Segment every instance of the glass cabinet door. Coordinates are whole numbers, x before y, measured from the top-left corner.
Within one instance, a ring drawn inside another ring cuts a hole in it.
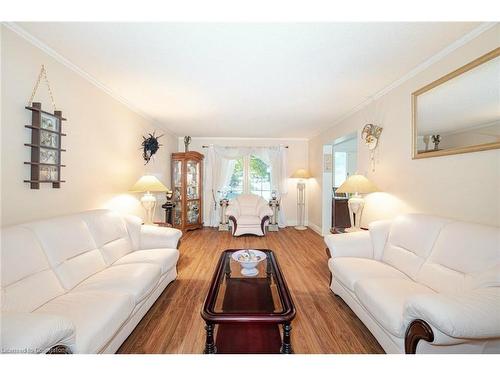
[[[201,196],[200,187],[200,165],[199,161],[191,160],[186,161],[186,189],[187,201],[186,218],[187,224],[198,224],[200,217],[200,194]]]
[[[186,164],[187,173],[186,175],[187,179],[186,184],[187,182],[187,199],[190,200],[199,199],[199,189],[200,165],[198,161],[188,160]]]

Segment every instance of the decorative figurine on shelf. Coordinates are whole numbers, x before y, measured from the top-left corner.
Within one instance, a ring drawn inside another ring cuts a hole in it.
[[[441,139],[440,135],[432,135],[431,139],[434,144],[434,151],[438,151],[440,149],[438,148],[440,141],[441,143]]]
[[[220,216],[219,231],[229,231],[229,223],[228,219],[226,215],[226,211],[229,203],[229,199],[227,197],[227,193],[226,189],[218,192],[221,197],[219,201],[219,204],[221,208],[220,211]]]
[[[279,200],[277,196],[277,193],[274,189],[271,194],[271,200],[269,201],[269,205],[271,208],[273,212],[273,214],[268,225],[268,231],[277,231],[279,230],[278,223],[278,215],[280,204]]]
[[[379,139],[382,132],[383,128],[372,124],[366,124],[363,128],[362,132],[361,137],[364,141],[370,152],[370,161],[373,173],[375,170],[375,151],[378,145]]]
[[[189,150],[189,145],[191,142],[191,137],[189,136],[185,136],[184,138],[185,152],[188,152]]]
[[[149,162],[153,156],[159,149],[161,145],[158,140],[159,138],[163,136],[163,134],[159,136],[155,137],[155,133],[154,131],[152,135],[151,132],[147,138],[143,136],[143,141],[141,145],[142,146],[143,154],[143,158],[145,161],[145,165],[149,163]]]
[[[173,191],[169,189],[166,193],[166,199],[167,199],[166,203],[161,206],[165,211],[165,222],[173,226],[173,211],[176,205],[176,203],[172,201],[173,195]]]

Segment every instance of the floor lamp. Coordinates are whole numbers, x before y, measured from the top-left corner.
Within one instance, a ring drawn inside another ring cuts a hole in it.
[[[130,190],[133,192],[142,192],[145,194],[141,198],[141,203],[146,212],[144,223],[149,225],[153,224],[153,221],[156,204],[156,197],[150,193],[155,192],[167,192],[168,190],[155,176],[151,175],[145,175],[138,180]]]
[[[304,169],[297,169],[291,176],[291,178],[295,178],[299,179],[297,183],[297,224],[294,229],[300,230],[304,230],[308,228],[305,225],[305,218],[306,196],[306,180],[311,177],[308,171]]]
[[[339,193],[355,193],[349,198],[348,203],[351,226],[354,230],[360,230],[361,219],[364,206],[364,198],[360,195],[379,191],[376,185],[362,175],[352,175],[334,192]]]

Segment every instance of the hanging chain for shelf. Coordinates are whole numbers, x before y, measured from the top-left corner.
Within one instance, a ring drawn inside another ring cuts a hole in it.
[[[47,72],[44,65],[42,64],[38,78],[34,87],[30,98],[27,106],[31,106],[33,102],[36,93],[40,84],[40,82],[42,78],[43,77],[47,87],[54,110],[55,112],[57,109],[53,95],[47,76]]]

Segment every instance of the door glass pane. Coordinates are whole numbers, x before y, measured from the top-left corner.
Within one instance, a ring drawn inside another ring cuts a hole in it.
[[[250,188],[251,193],[262,196],[264,199],[269,200],[271,196],[271,172],[269,164],[268,164],[261,159],[257,157],[252,155],[250,158],[249,172]]]
[[[182,161],[175,161],[173,165],[173,180],[174,178],[173,199],[174,201],[178,201],[182,200]]]
[[[199,162],[189,160],[191,161],[187,161],[187,200],[194,199],[199,199]]]
[[[334,155],[334,187],[338,188],[346,179],[347,177],[347,153],[345,152],[335,152]]]
[[[189,224],[193,224],[198,223],[199,219],[199,201],[189,201],[187,204],[187,223]]]
[[[180,202],[178,202],[175,207],[174,210],[173,220],[174,226],[181,226],[182,224],[182,206]]]

